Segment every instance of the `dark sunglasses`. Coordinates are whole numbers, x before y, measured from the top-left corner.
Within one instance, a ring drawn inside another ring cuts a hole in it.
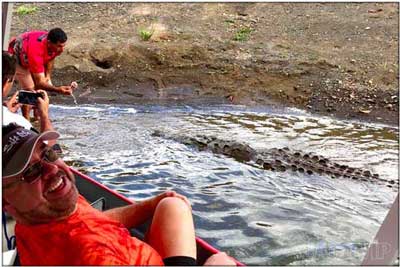
[[[47,146],[43,152],[41,160],[33,164],[28,167],[23,171],[21,181],[24,181],[30,184],[31,184],[35,182],[41,177],[43,166],[42,162],[44,160],[48,162],[54,162],[59,158],[57,153],[51,148]]]

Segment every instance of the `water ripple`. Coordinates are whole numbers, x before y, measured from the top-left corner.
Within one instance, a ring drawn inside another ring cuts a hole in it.
[[[331,179],[324,176],[295,173],[275,173],[237,162],[233,159],[205,151],[201,152],[177,142],[151,136],[154,130],[192,135],[201,134],[243,142],[260,149],[289,147],[291,149],[318,154],[344,164],[367,169],[380,174],[383,179],[398,179],[398,129],[384,125],[337,120],[330,117],[314,116],[295,109],[282,110],[259,108],[251,109],[244,106],[198,106],[178,105],[174,106],[88,105],[73,107],[51,105],[55,128],[62,134],[61,141],[65,151],[64,160],[113,189],[130,198],[139,200],[147,198],[166,190],[174,190],[187,196],[192,203],[197,235],[249,265],[316,265],[333,264],[356,265],[360,264],[368,244],[372,240],[392,203],[397,193],[384,186],[343,179]]]

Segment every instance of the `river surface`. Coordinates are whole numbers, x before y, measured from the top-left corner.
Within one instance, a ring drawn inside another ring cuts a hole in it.
[[[344,179],[334,179],[318,174],[309,175],[290,172],[272,172],[239,162],[234,159],[204,151],[200,152],[183,144],[151,135],[154,130],[190,135],[201,134],[246,143],[255,148],[263,149],[288,147],[294,150],[319,154],[339,163],[367,169],[385,179],[398,179],[398,129],[390,126],[352,121],[343,121],[328,117],[317,117],[295,109],[271,109],[224,105],[215,106],[97,105],[62,106],[53,104],[50,109],[55,128],[62,134],[61,143],[64,148],[64,159],[98,181],[132,199],[141,200],[169,189],[186,195],[192,203],[197,235],[213,245],[248,265],[360,265],[368,247],[396,197],[397,191],[386,186]]]

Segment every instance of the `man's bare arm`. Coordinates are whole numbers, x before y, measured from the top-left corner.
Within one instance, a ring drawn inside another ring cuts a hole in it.
[[[46,92],[42,90],[40,90],[36,91],[42,93],[43,97],[44,98],[38,98],[37,101],[37,106],[34,108],[37,108],[40,122],[40,132],[51,131],[55,130],[54,129],[50,120],[49,115],[48,109],[49,107],[49,100],[48,96]],[[51,146],[55,144],[57,140],[49,140],[48,143]]]
[[[48,83],[48,79],[47,81],[44,73],[34,73],[32,74],[34,81],[36,90],[39,89],[45,90],[51,92],[55,92],[67,95],[69,95],[72,93],[72,89],[71,86],[54,86]]]
[[[112,209],[108,210],[104,212],[108,217],[121,223],[128,229],[139,226],[152,217],[154,213],[154,209],[149,201],[145,201],[141,202],[138,202],[130,205]]]
[[[55,60],[53,60],[55,59],[51,60],[46,64],[45,69],[45,77],[47,81],[51,81],[51,75],[54,68],[54,64]]]
[[[179,194],[173,191],[168,191],[149,199],[126,206],[112,209],[104,212],[107,216],[113,219],[122,223],[125,227],[129,229],[140,225],[152,217],[156,208],[158,204],[163,198],[170,197],[176,197],[181,199],[190,206],[190,204],[186,197]]]

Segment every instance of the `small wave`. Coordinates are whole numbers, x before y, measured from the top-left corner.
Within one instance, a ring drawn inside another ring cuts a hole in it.
[[[117,112],[124,113],[133,113],[131,114],[137,113],[137,110],[134,108],[123,108],[111,107],[107,109],[112,110],[116,110]]]
[[[87,111],[94,112],[111,111],[119,113],[124,113],[133,114],[138,113],[136,109],[132,107],[123,108],[119,107],[111,107],[107,105],[107,106],[102,107],[97,105],[96,107],[92,106],[85,106],[83,105],[77,106],[57,105],[50,104],[51,109],[52,108],[66,110],[74,110]]]
[[[59,109],[72,110],[76,109],[77,111],[78,109],[81,110],[94,111],[99,112],[97,111],[102,111],[105,109],[103,108],[96,107],[84,106],[74,106],[56,105],[50,104],[50,107],[53,108]]]
[[[288,108],[286,108],[286,110],[290,115],[290,113],[299,114],[308,114],[310,113],[305,110],[302,110],[297,108],[291,107]]]

